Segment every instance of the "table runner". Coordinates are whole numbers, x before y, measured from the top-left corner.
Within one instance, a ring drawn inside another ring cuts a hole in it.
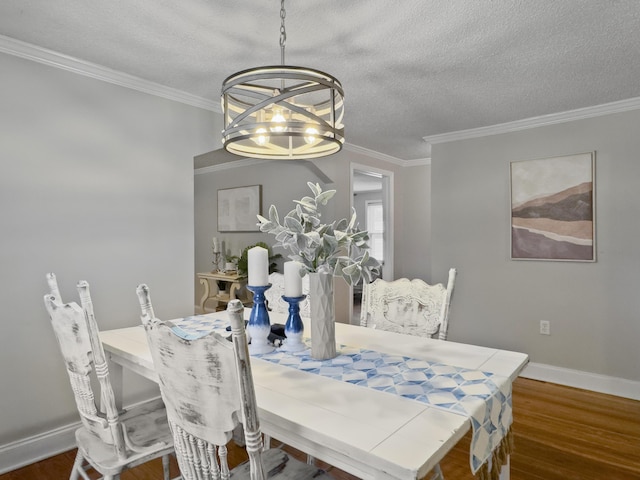
[[[433,407],[469,417],[473,432],[470,453],[470,468],[479,480],[498,479],[501,468],[511,451],[512,445],[511,427],[512,419],[511,396],[511,383],[509,379],[492,373],[463,368],[348,346],[340,345],[338,357],[327,360],[316,360],[310,357],[310,350],[292,353],[277,350],[272,353],[253,355],[266,361],[389,393],[425,403]],[[176,333],[186,339],[195,339],[214,330],[227,335],[227,320],[206,315],[189,317],[174,322]]]

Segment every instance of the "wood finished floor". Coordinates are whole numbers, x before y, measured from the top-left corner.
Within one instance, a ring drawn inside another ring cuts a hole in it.
[[[516,450],[511,458],[511,480],[640,480],[640,402],[548,383],[519,378],[514,383],[514,429]],[[75,455],[74,450],[0,476],[0,480],[67,480]],[[475,480],[469,469],[469,434],[444,458],[441,465],[447,480]],[[158,460],[126,472],[121,476],[121,480],[161,480],[161,465]],[[230,462],[237,464],[246,458],[243,450],[233,447],[230,451]],[[330,467],[326,468],[336,480],[355,480],[354,476]],[[171,475],[179,474],[174,462]],[[297,451],[293,453],[300,458],[305,457]]]

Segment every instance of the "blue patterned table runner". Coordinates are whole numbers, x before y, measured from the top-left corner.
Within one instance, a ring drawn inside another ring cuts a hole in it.
[[[475,475],[483,465],[490,465],[493,452],[497,451],[506,437],[512,422],[511,383],[509,379],[495,374],[374,351],[341,345],[339,349],[340,354],[335,358],[321,361],[310,358],[310,350],[294,353],[278,351],[254,356],[263,360],[361,386],[397,395],[424,403],[434,407],[468,417],[472,423],[473,432],[470,456],[470,466]],[[194,339],[215,330],[225,336],[230,335],[226,329],[229,320],[214,317],[210,315],[188,317],[174,322],[176,333],[185,339]]]

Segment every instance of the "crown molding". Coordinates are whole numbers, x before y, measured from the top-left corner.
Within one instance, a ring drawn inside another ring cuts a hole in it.
[[[408,160],[404,161],[404,167],[426,166],[432,165],[431,164],[431,159],[432,158],[428,157],[427,158]]]
[[[360,154],[402,167],[426,165],[430,165],[432,159],[428,158],[409,160],[404,160],[385,154],[349,143],[346,143],[343,149]]]
[[[200,108],[221,113],[221,108],[219,103],[137,77],[114,70],[103,66],[65,55],[48,49],[24,42],[5,36],[0,35],[0,51],[12,55],[64,70],[110,83]]]
[[[424,141],[430,144],[435,144],[468,139],[513,132],[527,129],[585,119],[633,110],[640,109],[640,97],[635,97],[629,99],[552,114],[535,117],[496,125],[427,136],[423,137]]]

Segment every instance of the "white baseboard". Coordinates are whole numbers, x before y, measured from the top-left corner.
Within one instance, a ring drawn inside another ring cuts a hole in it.
[[[636,400],[640,400],[640,382],[636,381],[575,370],[537,363],[529,363],[519,376],[563,385],[618,396]]]
[[[72,449],[76,448],[75,431],[83,424],[80,421],[13,442],[4,445],[0,445],[0,475],[53,456]],[[152,401],[160,397],[152,397],[150,399],[134,403],[124,407],[130,409],[147,401]]]
[[[76,446],[74,431],[81,426],[80,422],[68,425],[4,445],[0,447],[0,475],[39,461],[72,449]]]

